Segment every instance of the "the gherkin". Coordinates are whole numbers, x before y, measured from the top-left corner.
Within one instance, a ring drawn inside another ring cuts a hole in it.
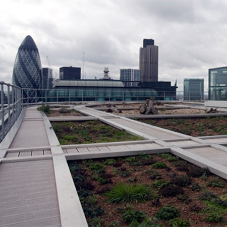
[[[17,86],[22,88],[33,89],[31,90],[24,90],[24,91],[23,95],[26,99],[29,95],[30,101],[34,102],[37,99],[34,97],[39,97],[41,93],[40,91],[36,90],[37,89],[42,89],[41,62],[39,54],[38,49],[34,41],[30,35],[27,35],[21,44],[18,50],[15,61],[14,66],[13,72],[12,83]]]

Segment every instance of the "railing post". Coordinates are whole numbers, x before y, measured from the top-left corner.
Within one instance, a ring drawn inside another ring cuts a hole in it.
[[[57,104],[58,102],[58,90],[56,90],[57,94]]]
[[[13,123],[16,121],[15,116],[15,102],[14,93],[14,89],[15,89],[13,85],[12,87],[12,115]]]
[[[3,82],[1,85],[1,104],[2,118],[2,140],[3,140],[5,132],[4,117],[4,93]]]
[[[10,108],[11,110],[10,105],[10,86],[8,83],[7,87],[8,97],[8,125],[9,125],[8,129],[10,129],[11,123],[11,119]]]
[[[70,89],[68,90],[69,98],[69,105],[70,103]]]

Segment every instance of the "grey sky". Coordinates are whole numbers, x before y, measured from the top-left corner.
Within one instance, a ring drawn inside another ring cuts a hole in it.
[[[45,56],[48,56],[50,64],[58,78],[59,67],[66,66],[82,67],[84,54],[86,78],[102,77],[104,67],[109,67],[110,75],[113,79],[119,79],[119,68],[139,68],[139,49],[142,45],[143,38],[152,38],[159,47],[159,81],[178,81],[179,90],[183,90],[183,78],[205,78],[205,92],[207,88],[208,69],[226,65],[225,47],[227,47],[227,0],[221,0],[106,0],[38,0],[8,0],[1,4],[0,15],[0,80],[11,82],[13,66],[18,48],[26,35],[31,35],[38,47],[43,67],[48,67]]]

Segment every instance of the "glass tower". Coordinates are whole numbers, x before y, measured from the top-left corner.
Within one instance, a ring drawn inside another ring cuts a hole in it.
[[[184,79],[184,100],[203,100],[204,98],[204,79]]]
[[[209,69],[209,100],[227,100],[227,67],[219,67],[221,68],[217,68]]]
[[[36,101],[41,94],[41,92],[33,89],[36,89],[41,89],[42,87],[41,62],[37,46],[31,36],[27,35],[21,44],[18,50],[15,61],[14,66],[13,72],[12,83],[22,88],[26,88],[23,93],[24,98],[25,98],[29,97],[32,102]],[[29,91],[28,89],[32,89],[32,90]]]
[[[138,84],[140,81],[141,80],[140,75],[140,70],[138,69],[120,69],[120,79],[124,84],[124,86],[138,86]]]

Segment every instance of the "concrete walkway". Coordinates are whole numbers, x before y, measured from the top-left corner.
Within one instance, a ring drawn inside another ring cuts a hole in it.
[[[45,227],[81,227],[88,226],[66,161],[67,160],[88,159],[93,158],[127,156],[125,155],[136,155],[140,153],[157,153],[170,152],[190,162],[202,167],[207,167],[214,173],[226,179],[227,179],[227,136],[193,137],[148,125],[132,120],[96,110],[81,105],[73,107],[89,117],[83,117],[83,120],[93,120],[97,119],[127,132],[144,137],[147,140],[137,141],[130,141],[114,143],[86,144],[60,146],[55,134],[47,117],[36,109],[36,107],[31,107],[22,112],[21,116],[18,121],[0,145],[0,156],[1,160],[0,171],[0,226],[11,226],[20,227],[24,226]],[[60,119],[54,118],[53,121],[57,121]]]

